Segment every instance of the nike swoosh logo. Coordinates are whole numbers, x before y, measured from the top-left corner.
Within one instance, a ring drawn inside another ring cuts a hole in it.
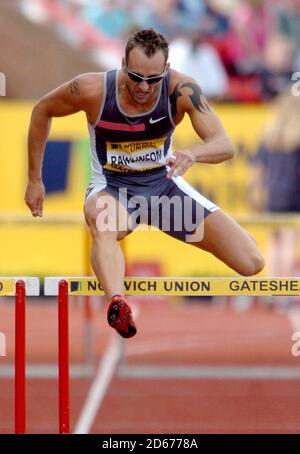
[[[164,119],[165,118],[167,117],[166,116],[162,117],[161,117],[157,119],[152,119],[152,116],[149,121],[151,123],[149,124],[154,124]]]

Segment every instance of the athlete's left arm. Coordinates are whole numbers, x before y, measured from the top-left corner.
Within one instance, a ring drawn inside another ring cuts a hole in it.
[[[187,78],[184,82],[176,84],[173,92],[171,96],[171,102],[173,117],[176,122],[176,117],[181,118],[186,113],[189,115],[193,128],[199,137],[203,142],[195,144],[188,149],[174,151],[174,156],[169,163],[172,167],[168,175],[169,179],[174,175],[183,175],[194,162],[207,163],[219,163],[232,158],[234,154],[233,146],[219,118],[209,105],[199,85],[193,79]]]

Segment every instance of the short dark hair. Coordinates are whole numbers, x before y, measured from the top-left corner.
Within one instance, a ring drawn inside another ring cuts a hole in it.
[[[148,29],[143,29],[136,32],[131,36],[129,38],[126,44],[125,51],[126,63],[128,60],[129,54],[133,48],[138,47],[142,48],[147,56],[150,57],[156,53],[157,51],[162,50],[164,54],[166,63],[169,55],[169,44],[164,36],[152,28]]]

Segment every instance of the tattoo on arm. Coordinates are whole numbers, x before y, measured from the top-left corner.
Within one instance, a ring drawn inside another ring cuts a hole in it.
[[[73,81],[72,81],[69,86],[71,94],[75,96],[75,95],[78,96],[80,95],[80,91],[78,79],[77,79]]]
[[[179,83],[174,87],[174,92],[170,95],[171,111],[173,118],[178,114],[177,107],[177,99],[184,94],[180,90],[186,87],[192,89],[192,94],[189,96],[193,105],[195,109],[204,114],[212,111],[201,89],[198,85],[194,83],[190,83],[180,84]]]
[[[191,83],[186,83],[184,84],[183,84],[181,88],[182,88],[186,87],[191,89],[193,93],[189,96],[194,107],[200,112],[205,114],[206,113],[211,111],[211,109],[207,102],[205,97],[201,89],[197,84]]]

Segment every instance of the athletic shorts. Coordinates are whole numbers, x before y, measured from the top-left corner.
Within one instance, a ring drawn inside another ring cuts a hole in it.
[[[166,176],[168,171],[167,167],[157,169],[149,170],[145,172],[134,172],[122,173],[110,171],[105,171],[105,175],[94,176],[86,192],[86,199],[99,192],[103,192],[108,193],[125,206],[131,219],[130,230],[133,230],[141,224],[151,225],[161,230],[171,236],[183,241],[188,241],[198,225],[211,213],[219,209],[216,205],[202,195],[186,182],[182,177],[178,176],[168,179]],[[198,238],[200,242],[202,238]]]

